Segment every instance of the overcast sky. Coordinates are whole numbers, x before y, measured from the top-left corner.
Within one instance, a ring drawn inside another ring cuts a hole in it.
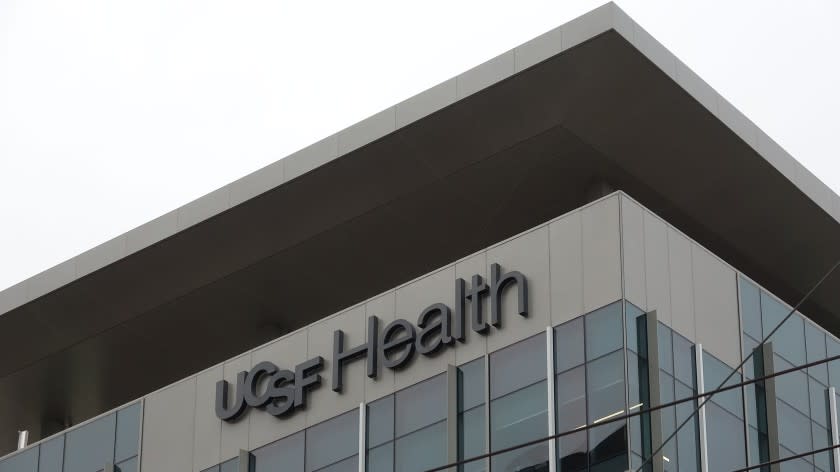
[[[368,1],[53,0],[0,0],[0,289],[5,288],[175,208],[507,50],[600,5],[603,1]],[[840,3],[836,0],[794,2],[631,0],[617,2],[624,10],[836,192],[840,189],[840,60]]]

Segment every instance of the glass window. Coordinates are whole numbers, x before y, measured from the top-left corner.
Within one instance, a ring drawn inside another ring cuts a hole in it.
[[[238,468],[238,457],[229,460],[219,465],[219,472],[237,472]]]
[[[73,430],[69,431],[66,435],[64,472],[89,472],[101,469],[108,462],[112,462],[113,458],[116,423],[116,414],[111,414]]]
[[[485,436],[486,424],[484,403],[485,397],[485,367],[484,358],[480,358],[459,367],[458,429],[458,460],[471,458],[482,454],[486,452]],[[485,460],[478,460],[462,465],[459,470],[469,472],[477,472],[485,470]]]
[[[663,461],[663,470],[666,472],[676,472],[677,462],[677,444],[675,439],[671,439],[662,447]],[[676,407],[660,409],[662,439],[664,440],[674,433],[676,426]],[[660,399],[662,404],[674,401],[674,378],[662,371],[660,373]]]
[[[138,472],[138,466],[137,457],[135,456],[130,459],[120,462],[116,464],[116,472]]]
[[[741,304],[741,316],[745,332],[754,338],[759,339],[763,339],[760,300],[760,293],[757,287],[739,275],[739,293]]]
[[[824,426],[829,425],[828,402],[827,389],[814,379],[809,377],[810,411],[810,415],[811,419]]]
[[[816,423],[812,423],[813,450],[820,449],[829,446],[830,437],[830,433],[828,429]],[[816,466],[821,470],[827,472],[831,470],[831,451],[827,451],[813,456],[813,460]]]
[[[459,415],[459,460],[467,459],[478,456],[486,452],[485,439],[486,424],[484,410],[484,405],[480,405],[469,410]],[[460,467],[460,470],[467,472],[475,472],[485,470],[485,462],[483,459],[468,463]]]
[[[637,318],[645,314],[644,311],[630,303],[625,301],[626,330],[627,342],[627,349],[628,349],[634,352],[638,352],[638,331],[637,326],[638,322]]]
[[[780,472],[813,472],[813,467],[809,463],[802,459],[793,459],[791,460],[785,461],[780,464]],[[780,447],[780,457],[782,458],[794,455],[793,452],[783,447]]]
[[[829,385],[840,388],[840,360],[839,360],[828,363],[829,375]],[[826,339],[827,349],[827,357],[832,357],[840,355],[840,344],[833,338],[827,335]]]
[[[546,342],[545,335],[540,334],[498,351],[490,355],[490,397],[495,399],[546,378]]]
[[[368,448],[373,448],[394,439],[394,396],[390,395],[370,403],[367,407],[367,444]]]
[[[311,472],[342,461],[358,453],[358,438],[359,428],[358,410],[354,410],[339,416],[315,425],[306,430],[306,472]]]
[[[358,455],[356,455],[326,467],[320,470],[320,472],[358,472]]]
[[[805,322],[806,346],[806,355],[808,363],[824,359],[827,357],[825,334],[817,327],[810,323]],[[808,368],[808,373],[823,384],[828,386],[828,374],[827,365],[824,363]]]
[[[115,454],[114,458],[115,462],[120,462],[137,455],[139,439],[141,416],[141,407],[139,403],[135,403],[117,412]]]
[[[800,315],[794,314],[782,325],[770,339],[773,343],[773,350],[795,365],[805,364],[805,352],[804,323]],[[762,312],[764,319],[765,336],[786,317],[791,310],[762,291]]]
[[[659,368],[672,375],[674,370],[673,359],[673,348],[671,336],[671,330],[661,322],[657,324],[658,349],[659,361]]]
[[[302,431],[257,449],[252,452],[252,464],[254,472],[274,472],[280,470],[291,472],[304,472],[305,431]]]
[[[693,388],[695,384],[695,364],[693,352],[693,347],[692,343],[674,331],[673,336],[674,366],[674,374],[676,379]]]
[[[485,373],[484,358],[480,358],[459,367],[459,411],[465,411],[484,403],[485,395]]]
[[[390,472],[393,470],[394,456],[394,445],[392,441],[379,446],[368,451],[366,467],[368,472]]]
[[[446,374],[441,374],[400,391],[395,394],[395,433],[398,437],[445,419],[447,414],[447,395]]]
[[[586,356],[587,360],[592,360],[623,347],[623,328],[621,308],[620,302],[617,302],[590,313],[585,316],[585,324]]]
[[[705,391],[716,390],[729,375],[734,370],[705,351],[703,353],[703,360]],[[736,389],[713,395],[711,401],[727,409],[730,413],[734,414],[739,418],[743,418],[743,408],[740,391]],[[739,383],[741,377],[737,374],[733,374],[726,383],[727,386]]]
[[[64,449],[64,435],[62,435],[44,442],[40,445],[39,472],[62,472]]]
[[[787,448],[798,453],[809,451],[812,442],[811,437],[811,422],[805,415],[797,411],[782,401],[777,401],[777,410],[779,429],[778,427],[779,442]]]
[[[692,420],[680,429],[677,435],[677,439],[678,463],[680,472],[699,472],[700,468],[699,463],[699,425],[696,414]],[[676,425],[682,424],[691,415],[693,415],[697,405],[696,401],[679,403],[676,408]],[[694,389],[677,381],[675,384],[675,395],[677,399],[683,399],[695,395]]]
[[[395,445],[395,472],[421,472],[444,464],[447,456],[447,434],[446,421],[441,421],[431,426],[421,429],[396,440]]]
[[[741,420],[712,402],[706,403],[707,421],[708,458],[710,471],[728,471],[745,466],[745,449],[743,424]]]
[[[586,424],[585,367],[581,366],[557,375],[555,384],[556,392],[556,432],[570,431]],[[587,466],[587,436],[584,430],[572,435],[559,438],[556,442],[559,462],[561,471],[581,470]]]
[[[800,370],[798,370],[775,377],[776,396],[789,404],[804,414],[808,414],[809,410],[809,397],[807,388],[808,384],[807,375]],[[774,369],[776,372],[788,369],[794,366],[774,354]]]
[[[555,368],[556,372],[561,372],[577,366],[583,364],[585,360],[584,353],[583,317],[579,317],[574,320],[570,321],[555,328],[555,340],[554,344],[555,352]]]
[[[0,472],[36,472],[38,464],[38,446],[16,454],[0,462]]]
[[[544,380],[492,401],[491,406],[491,442],[492,450],[501,449],[547,436],[547,388]],[[494,472],[511,472],[533,466],[540,466],[548,461],[548,446],[546,441],[533,446],[522,448],[508,453],[492,456],[491,467]]]
[[[587,364],[586,372],[587,376],[588,420],[590,424],[603,422],[625,412],[624,388],[624,360],[623,351],[617,351]],[[620,454],[626,454],[626,430],[624,422],[613,422],[589,430],[590,464],[594,464],[611,458]]]

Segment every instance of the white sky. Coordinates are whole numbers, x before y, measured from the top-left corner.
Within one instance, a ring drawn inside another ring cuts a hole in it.
[[[5,288],[194,199],[526,41],[603,3],[594,1],[367,1],[55,0],[0,0],[0,289]],[[817,1],[619,0],[623,9],[835,191],[840,191],[840,117],[840,1]]]

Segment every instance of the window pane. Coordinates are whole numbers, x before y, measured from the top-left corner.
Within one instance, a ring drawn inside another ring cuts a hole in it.
[[[583,316],[561,325],[555,328],[555,366],[556,372],[562,372],[576,366],[583,364],[584,358]]]
[[[745,463],[745,452],[743,422],[736,417],[710,401],[706,404],[707,422],[708,458],[710,471],[726,471],[744,467]]]
[[[670,374],[673,374],[673,349],[671,337],[671,331],[668,327],[661,323],[657,323],[657,330],[658,344],[659,364],[661,369]]]
[[[485,395],[485,371],[484,358],[480,358],[463,365],[458,368],[459,374],[459,411],[465,411],[484,403]]]
[[[491,398],[495,399],[546,378],[546,340],[544,334],[540,334],[498,351],[490,355],[490,390]]]
[[[828,363],[830,386],[840,387],[840,360],[839,360]],[[829,336],[826,337],[827,351],[827,357],[831,357],[840,355],[840,344],[836,340]]]
[[[238,457],[229,460],[221,464],[220,463],[219,472],[237,472],[239,463]]]
[[[547,394],[545,380],[515,392],[491,402],[491,450],[497,450],[547,436]],[[545,463],[548,459],[548,452],[547,441],[534,446],[499,455],[493,457],[491,467],[494,472],[503,471],[515,471],[526,467]]]
[[[621,306],[620,302],[617,302],[588,314],[585,317],[585,324],[586,356],[587,360],[591,360],[623,347],[623,332]]]
[[[395,441],[395,472],[421,472],[445,464],[447,455],[447,437],[446,422],[443,421],[405,436]]]
[[[485,438],[486,425],[483,404],[459,415],[459,460],[468,459],[486,453]],[[483,459],[468,463],[459,468],[466,472],[476,472],[485,470],[485,462]]]
[[[705,391],[716,390],[732,371],[730,367],[704,351],[703,356],[703,360]],[[737,389],[715,394],[712,398],[711,401],[727,409],[730,413],[734,414],[739,418],[743,418],[743,408],[740,393]],[[727,386],[740,383],[740,375],[734,373],[726,383]]]
[[[625,301],[626,330],[627,342],[627,348],[634,352],[638,352],[638,341],[637,322],[637,318],[645,314],[642,310],[630,303]]]
[[[677,379],[687,385],[694,387],[695,381],[695,363],[693,353],[693,344],[685,338],[674,332],[673,337],[674,365],[674,374]]]
[[[586,424],[585,371],[585,366],[579,367],[557,375],[555,384],[556,394],[556,413],[557,417],[556,424],[556,428],[558,432],[570,430]]]
[[[776,393],[777,397],[785,401],[805,415],[809,414],[809,398],[807,386],[808,384],[807,375],[800,370],[798,370],[775,377]],[[788,369],[794,366],[778,356],[774,356],[774,368],[776,372]]]
[[[813,472],[813,467],[809,463],[802,459],[794,459],[792,460],[785,461],[780,464],[780,472]],[[795,455],[792,451],[786,449],[782,447],[780,449],[780,457],[783,458]]]
[[[141,407],[138,402],[117,412],[116,441],[114,462],[119,462],[137,455],[137,452],[139,440]]]
[[[274,472],[280,470],[288,472],[304,472],[305,432],[302,431],[262,447],[252,452],[252,463],[254,467],[254,472]]]
[[[0,472],[37,472],[38,451],[38,447],[35,447],[7,458],[0,462]]]
[[[678,453],[679,472],[699,472],[699,436],[697,415],[694,415],[692,420],[680,429],[677,435]],[[689,416],[693,414],[697,405],[696,401],[679,403],[676,408],[676,419],[677,425],[682,424]],[[682,399],[690,397],[695,393],[693,389],[677,381],[675,385],[676,394],[675,392],[676,399]]]
[[[619,415],[625,413],[624,388],[624,360],[623,351],[617,351],[609,355],[588,363],[587,368],[588,417],[589,423],[598,423]],[[591,429],[589,435],[590,463],[602,461],[621,453],[626,453],[626,430],[624,422],[615,422]]]
[[[790,362],[797,365],[805,363],[804,322],[798,314],[793,314],[776,332],[770,339],[773,343],[773,350]],[[764,316],[765,337],[789,313],[789,309],[762,291],[762,312]]]
[[[358,409],[315,425],[306,430],[306,471],[313,471],[347,458],[358,453]]]
[[[393,440],[394,436],[394,399],[393,394],[370,403],[367,407],[367,444],[368,448],[373,448],[388,441]]]
[[[116,472],[138,472],[138,467],[137,458],[136,456],[132,458],[116,464]]]
[[[822,426],[816,423],[812,423],[813,450],[820,449],[829,446],[830,436],[829,430]],[[831,451],[827,451],[813,456],[815,465],[820,469],[827,472],[831,470]]]
[[[741,315],[744,331],[755,339],[763,339],[760,304],[760,296],[759,289],[754,285],[739,275],[738,281],[740,294],[739,295],[741,303]]]
[[[827,389],[818,382],[809,377],[809,382],[810,406],[811,406],[810,415],[811,419],[825,426],[829,424]]]
[[[797,453],[803,453],[810,450],[811,442],[811,423],[807,417],[781,401],[777,401],[778,424],[781,426],[778,428],[779,442],[787,448]]]
[[[330,465],[319,470],[319,472],[358,472],[358,455],[345,459],[337,463]]]
[[[826,336],[821,330],[810,323],[805,323],[806,343],[806,356],[809,363],[827,358],[826,344],[825,340]],[[828,372],[826,363],[808,368],[808,373],[825,385],[828,385]]]
[[[98,470],[104,467],[105,463],[113,461],[115,431],[116,427],[116,414],[111,414],[71,431],[66,434],[64,472],[89,472]]]
[[[447,414],[447,387],[445,374],[441,374],[395,393],[396,436],[398,437],[445,419]]]
[[[64,449],[64,434],[41,444],[40,449],[39,468],[39,472],[61,472],[62,470]]]
[[[368,453],[366,466],[368,472],[393,472],[394,448],[394,442],[390,442],[370,450]]]

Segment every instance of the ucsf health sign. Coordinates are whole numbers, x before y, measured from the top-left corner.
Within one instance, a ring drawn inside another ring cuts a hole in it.
[[[518,314],[528,316],[528,296],[527,279],[518,271],[503,273],[499,263],[492,266],[489,286],[480,275],[473,275],[469,287],[465,279],[455,280],[455,310],[442,303],[432,304],[422,311],[414,324],[404,319],[394,320],[380,330],[380,320],[375,316],[369,316],[367,323],[367,342],[352,348],[345,346],[344,332],[340,329],[334,332],[331,384],[333,392],[343,391],[343,370],[348,363],[365,358],[368,378],[376,378],[382,368],[395,370],[407,366],[416,354],[430,356],[459,342],[464,344],[467,318],[471,329],[476,333],[487,334],[491,328],[501,328],[502,295],[507,291],[516,291],[518,298]],[[306,406],[307,393],[321,385],[320,371],[324,368],[324,358],[317,356],[295,366],[293,370],[282,369],[273,363],[266,361],[258,363],[251,370],[238,373],[233,398],[230,394],[231,385],[225,380],[217,382],[215,412],[220,419],[231,422],[241,417],[248,407],[263,409],[270,414],[280,417],[288,415]],[[483,299],[489,297],[489,317],[482,312]]]

